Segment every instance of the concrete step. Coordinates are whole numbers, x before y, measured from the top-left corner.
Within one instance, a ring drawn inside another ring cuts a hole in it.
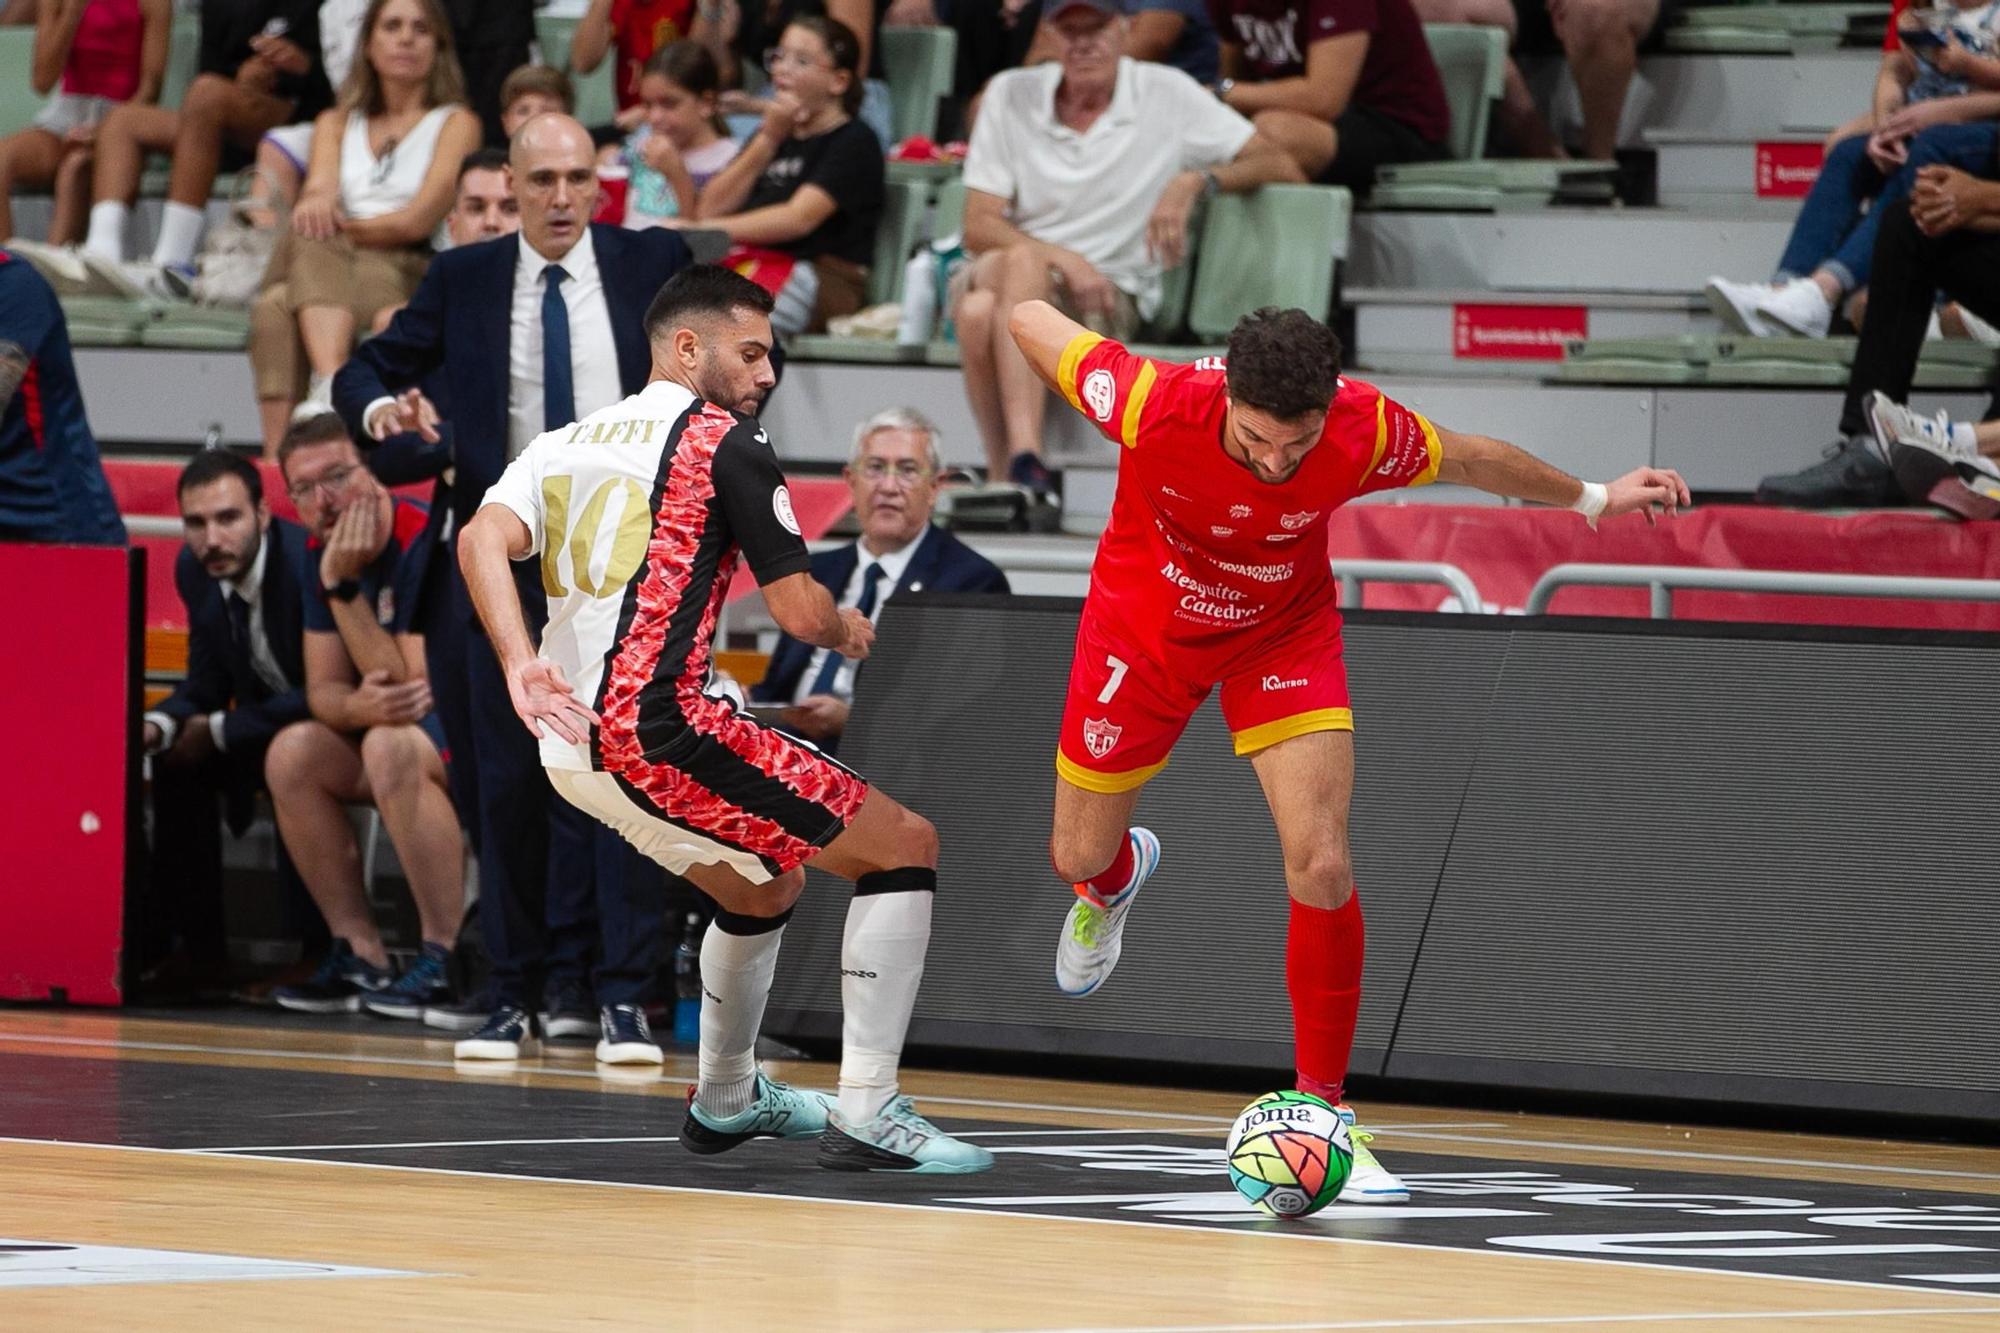
[[[1483,289],[1529,292],[1603,292],[1693,294],[1715,273],[1768,272],[1782,249],[1790,229],[1790,216],[1747,214],[1744,210],[1608,209],[1554,209],[1523,213],[1365,213],[1355,216],[1344,285],[1448,291]]]
[[[1658,198],[1661,206],[1701,210],[1727,207],[1749,214],[1791,218],[1817,176],[1823,157],[1822,136],[1772,132],[1750,139],[1723,137],[1704,131],[1648,130],[1645,141],[1655,151]]]
[[[1681,131],[1749,141],[1777,132],[1825,133],[1865,109],[1879,61],[1879,51],[1843,50],[1830,52],[1786,55],[1730,55],[1656,54],[1642,59],[1621,120],[1621,144],[1639,147],[1647,130]],[[1565,62],[1559,57],[1530,57],[1522,62],[1524,76],[1557,127],[1574,134],[1580,126],[1579,102]]]

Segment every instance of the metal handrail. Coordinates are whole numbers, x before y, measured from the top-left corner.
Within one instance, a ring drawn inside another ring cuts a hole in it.
[[[1649,589],[1651,618],[1672,619],[1672,594],[1679,589],[1735,592],[1985,602],[2000,602],[2000,580],[1818,573],[1799,571],[1725,569],[1673,566],[1572,563],[1558,565],[1545,572],[1531,590],[1524,609],[1528,615],[1545,615],[1555,592],[1566,586],[1641,587]]]
[[[1353,609],[1361,607],[1361,585],[1366,582],[1388,582],[1442,586],[1457,597],[1462,611],[1477,614],[1485,609],[1479,591],[1470,576],[1462,569],[1450,563],[1370,559],[1335,559],[1330,566],[1341,586],[1340,600],[1343,607]]]

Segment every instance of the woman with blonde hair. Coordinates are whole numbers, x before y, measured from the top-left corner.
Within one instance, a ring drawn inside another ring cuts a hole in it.
[[[291,229],[273,258],[253,314],[252,349],[268,445],[290,415],[297,388],[297,366],[284,355],[302,346],[311,378],[307,402],[324,403],[327,383],[351,353],[358,328],[366,327],[379,311],[410,298],[432,255],[432,238],[451,207],[459,165],[481,140],[478,116],[463,106],[464,78],[453,50],[452,30],[438,0],[371,0],[362,28],[361,50],[340,90],[337,105],[315,121],[306,180],[293,212]]]

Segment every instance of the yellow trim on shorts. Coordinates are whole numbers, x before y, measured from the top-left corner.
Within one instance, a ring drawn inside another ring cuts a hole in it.
[[[1306,734],[1324,731],[1354,731],[1351,707],[1319,709],[1293,715],[1233,733],[1235,754],[1239,756],[1248,756],[1282,741]]]
[[[1141,768],[1112,773],[1105,773],[1085,769],[1058,751],[1056,758],[1056,769],[1059,776],[1073,785],[1088,791],[1103,794],[1117,794],[1133,790],[1152,778],[1166,766],[1166,760]]]
[[[1060,359],[1056,378],[1059,388],[1072,408],[1080,413],[1085,412],[1077,380],[1081,361],[1104,339],[1101,335],[1087,331],[1075,335],[1065,347]]]
[[[1427,446],[1429,461],[1425,469],[1408,484],[1413,487],[1432,483],[1436,480],[1442,459],[1442,446],[1436,429],[1430,421],[1420,414],[1412,413],[1422,430]]]
[[[1129,449],[1136,446],[1143,408],[1157,377],[1157,372],[1152,362],[1142,360],[1122,418],[1121,429],[1121,439],[1123,446]]]

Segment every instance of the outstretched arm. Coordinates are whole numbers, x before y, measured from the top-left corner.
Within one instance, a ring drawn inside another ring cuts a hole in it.
[[[1636,511],[1644,511],[1650,523],[1661,509],[1671,515],[1692,502],[1686,482],[1674,470],[1643,467],[1607,484],[1584,482],[1508,443],[1488,437],[1462,434],[1438,427],[1441,456],[1436,479],[1440,482],[1467,485],[1497,495],[1575,509],[1595,524],[1598,518]]]
[[[470,597],[504,670],[513,707],[531,734],[542,738],[544,726],[568,743],[582,744],[599,719],[573,692],[572,687],[557,664],[537,657],[528,631],[509,562],[533,550],[533,535],[527,524],[505,504],[486,503],[458,536],[458,556]]]
[[[1089,331],[1045,301],[1033,300],[1015,305],[1010,316],[1009,331],[1032,369],[1054,392],[1063,393],[1059,373],[1062,355],[1075,336]]]

